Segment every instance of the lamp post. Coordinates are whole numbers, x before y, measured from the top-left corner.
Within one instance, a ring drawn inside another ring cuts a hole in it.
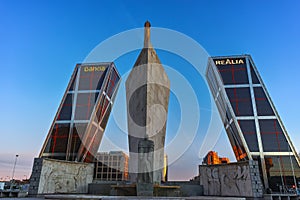
[[[15,158],[15,160],[13,168],[12,177],[12,182],[14,179],[15,167],[16,167],[17,159],[19,155],[16,155]]]

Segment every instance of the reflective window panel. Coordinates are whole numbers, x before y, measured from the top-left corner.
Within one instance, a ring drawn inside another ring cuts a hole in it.
[[[57,120],[71,120],[72,112],[73,96],[73,94],[67,94],[67,95],[64,101],[61,109],[57,117]]]
[[[70,160],[75,160],[78,152],[79,150],[80,145],[82,145],[82,140],[88,124],[86,123],[75,123],[73,128],[70,147],[70,153],[71,157]]]
[[[237,160],[239,161],[242,160],[248,160],[248,156],[247,155],[244,147],[238,134],[237,128],[236,127],[234,123],[232,123],[226,130],[228,136],[233,149],[235,155]]]
[[[70,126],[70,124],[58,124],[57,122],[54,126],[49,140],[47,146],[50,146],[46,149],[45,153],[66,153],[68,141]]]
[[[259,120],[259,124],[262,141],[263,144],[263,148],[265,152],[287,152],[291,151],[289,147],[288,143],[278,122],[277,119],[267,119],[265,120]]]
[[[100,90],[101,87],[103,83],[105,76],[106,73],[108,69],[108,66],[106,65],[82,65],[80,69],[80,77],[78,90]]]
[[[236,116],[253,116],[253,110],[250,93],[250,89],[248,88],[226,88],[226,92],[228,96],[230,102],[234,111]]]
[[[239,120],[238,122],[243,134],[246,141],[248,147],[251,152],[257,152],[259,151],[257,137],[256,131],[255,122],[254,120]]]
[[[288,192],[292,189],[295,184],[299,187],[300,175],[300,169],[296,161],[294,156],[265,156],[265,161],[267,174],[269,185],[273,192],[287,193]]]
[[[75,120],[89,120],[95,104],[96,103],[99,92],[95,92],[97,93],[79,93],[77,97],[76,107],[75,114]]]
[[[272,109],[270,104],[262,87],[254,87],[255,99],[257,110],[258,116],[273,116],[274,114],[273,109]]]
[[[224,85],[235,84],[249,84],[248,76],[247,71],[245,58],[229,58],[225,59],[214,59],[214,61],[221,75]]]
[[[74,75],[71,80],[71,84],[69,90],[70,91],[76,90],[75,89],[75,85],[77,78],[78,67],[77,69],[78,64],[75,69]]]
[[[113,68],[108,81],[106,86],[105,91],[110,98],[111,98],[114,91],[114,89],[116,86],[119,80],[119,77],[117,73],[114,68]]]
[[[250,61],[249,60],[251,75],[252,79],[252,83],[255,84],[260,84],[260,83],[256,74],[252,65]]]

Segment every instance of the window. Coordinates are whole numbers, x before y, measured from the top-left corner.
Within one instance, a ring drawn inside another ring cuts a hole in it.
[[[247,73],[246,62],[244,58],[242,58],[243,62],[243,64],[233,64],[221,65],[217,65],[217,67],[219,71],[222,78],[223,82],[225,85],[232,84],[249,84],[248,77]],[[235,58],[231,58],[227,60],[236,60]]]
[[[300,181],[300,169],[296,161],[294,156],[265,156],[265,161],[267,174],[269,183],[269,187],[274,191],[283,193],[285,189],[286,190],[290,189],[293,185],[297,184],[298,181]],[[296,179],[296,183],[294,181],[294,174]]]
[[[242,160],[248,160],[246,152],[244,147],[239,136],[238,131],[234,123],[232,123],[226,130],[228,136],[233,149],[235,155],[237,160],[239,161]]]
[[[51,137],[49,141],[50,147],[48,152],[44,152],[47,153],[66,153],[68,141],[69,134],[70,124],[55,124],[51,133]]]
[[[227,94],[232,107],[234,111],[236,116],[253,116],[253,110],[251,98],[250,94],[250,90],[247,86],[247,88],[227,88],[226,91]]]
[[[249,62],[250,66],[252,81],[253,84],[260,84],[260,83],[257,76],[251,63],[252,62]]]
[[[105,76],[108,69],[108,68],[106,65],[105,68],[101,68],[105,66],[92,66],[88,65],[90,66],[81,66],[80,70],[80,74],[79,85],[78,90],[100,90],[101,86],[102,87]]]
[[[57,117],[57,120],[71,120],[72,111],[72,107],[73,99],[74,98],[72,94],[67,94],[67,95],[64,101],[61,109]]]
[[[288,143],[278,122],[277,119],[270,119],[266,120],[259,120],[259,123],[262,140],[263,146],[264,151],[269,152],[288,152],[290,151]]]
[[[83,136],[87,127],[87,123],[75,123],[73,128],[71,140],[71,147],[70,151],[73,155],[71,160],[75,160],[76,156],[77,156],[76,154],[79,150],[79,148],[82,143]]]
[[[270,116],[274,115],[274,113],[263,89],[262,87],[255,87],[254,89],[256,105],[257,109],[257,112],[259,116]]]
[[[243,135],[246,141],[248,147],[251,152],[257,152],[259,151],[257,137],[256,131],[255,122],[254,120],[242,120],[238,121],[240,127],[243,133]]]
[[[99,93],[98,92],[96,93],[79,93],[77,97],[76,107],[75,116],[75,120],[89,120],[95,104]]]

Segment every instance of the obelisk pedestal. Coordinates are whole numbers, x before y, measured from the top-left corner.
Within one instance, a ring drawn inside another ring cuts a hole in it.
[[[153,196],[153,162],[154,158],[153,156],[154,146],[154,142],[145,138],[145,139],[140,141],[138,145],[139,160],[138,161],[138,178],[136,186],[137,192],[137,196]]]

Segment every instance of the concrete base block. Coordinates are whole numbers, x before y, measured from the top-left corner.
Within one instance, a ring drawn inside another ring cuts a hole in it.
[[[151,183],[137,183],[136,187],[137,191],[137,196],[153,196],[153,184]]]
[[[94,164],[90,163],[85,163],[65,161],[57,160],[42,158],[35,158],[34,164],[30,181],[29,195],[51,194],[58,193],[79,193],[83,194],[88,192],[88,184],[93,182],[93,178]]]
[[[243,197],[254,198],[263,196],[262,189],[263,187],[260,178],[260,174],[251,172],[252,171],[258,169],[258,165],[257,161],[245,161],[243,162],[239,162],[226,164],[212,165],[200,165],[199,168],[200,181],[200,185],[203,185],[204,191],[204,195],[219,196],[230,196]]]

